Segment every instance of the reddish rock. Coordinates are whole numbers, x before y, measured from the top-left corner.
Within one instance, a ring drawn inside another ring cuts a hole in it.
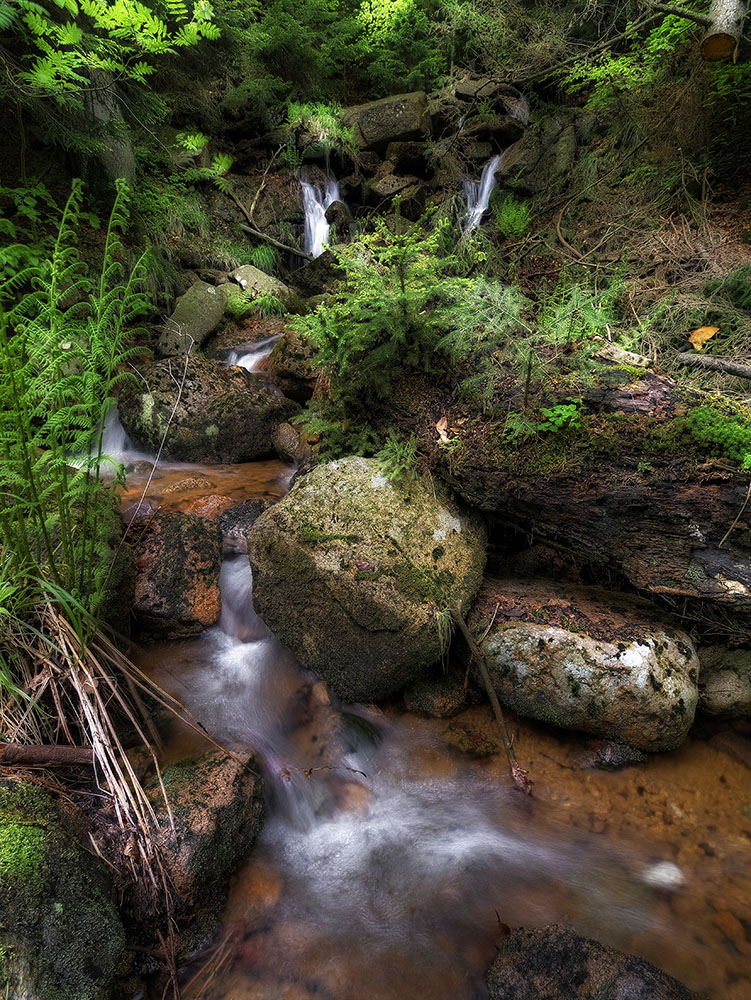
[[[192,514],[173,511],[159,511],[148,523],[135,544],[136,578],[134,613],[137,622],[143,632],[154,637],[178,637],[196,634],[217,623],[221,609],[221,600],[218,581],[222,552],[222,533],[218,525]]]

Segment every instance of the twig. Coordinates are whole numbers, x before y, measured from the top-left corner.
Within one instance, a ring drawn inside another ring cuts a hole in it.
[[[528,772],[519,765],[511,739],[508,734],[500,704],[498,698],[491,681],[484,656],[469,630],[463,617],[458,610],[452,609],[451,616],[454,622],[459,628],[476,662],[498,724],[509,765],[512,780],[517,787],[527,795],[532,795],[532,784],[528,776]]]
[[[251,223],[254,225],[254,214],[257,203],[260,196],[265,187],[267,176],[278,154],[282,150],[281,144],[273,154],[263,174],[261,182],[258,189],[255,194],[249,210],[248,216]]]
[[[228,190],[226,193],[247,220],[248,225],[240,224],[240,228],[261,240],[273,246],[278,249],[294,254],[302,259],[309,260],[313,259],[312,255],[285,244],[264,233],[257,228],[254,223],[250,213],[232,191]]]
[[[721,549],[724,543],[735,528],[745,511],[751,497],[751,480],[750,482],[745,499],[737,515],[726,533],[723,537],[718,546]]]
[[[678,353],[677,359],[679,363],[685,366],[696,367],[712,371],[719,371],[740,378],[751,379],[751,365],[745,365],[727,358],[700,354],[693,352]]]

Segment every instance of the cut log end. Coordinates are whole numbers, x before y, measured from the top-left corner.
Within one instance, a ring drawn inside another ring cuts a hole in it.
[[[732,57],[736,49],[738,43],[738,39],[732,35],[725,33],[719,33],[717,34],[707,34],[701,44],[701,54],[704,60],[712,62],[719,61]]]

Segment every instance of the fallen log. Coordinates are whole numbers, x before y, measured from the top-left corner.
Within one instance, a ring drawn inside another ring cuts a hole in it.
[[[742,36],[743,26],[747,11],[747,3],[743,0],[713,0],[707,15],[710,23],[700,46],[701,56],[708,61],[717,61],[731,57],[736,52]]]
[[[416,432],[436,471],[466,502],[488,514],[493,521],[566,550],[578,564],[605,568],[641,591],[679,601],[695,601],[734,636],[751,640],[751,505],[747,504],[749,475],[722,453],[721,447],[692,434],[688,418],[693,408],[708,407],[709,396],[681,387],[665,376],[613,368],[576,383],[570,373],[555,391],[551,379],[536,389],[525,413],[523,376],[510,376],[499,389],[494,419],[485,418],[468,404],[456,401],[448,388],[439,395],[435,386],[424,389],[431,409],[414,420],[407,407],[423,394],[412,382],[395,414],[407,431]],[[542,409],[557,406],[565,413],[577,415],[573,426],[543,425]],[[507,413],[524,421],[521,433],[509,419]],[[443,429],[444,442],[435,431],[437,420]]]
[[[737,377],[751,379],[751,365],[742,364],[727,358],[700,354],[696,352],[678,353],[677,361],[684,366],[702,368],[706,370],[722,372]]]
[[[92,748],[62,745],[28,745],[8,743],[0,745],[0,765],[8,766],[15,765],[42,765],[93,766],[94,761]]]

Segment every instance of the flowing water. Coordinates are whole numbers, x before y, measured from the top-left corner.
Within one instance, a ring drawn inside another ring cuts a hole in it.
[[[326,211],[335,202],[341,200],[338,184],[334,177],[330,176],[325,179],[323,189],[306,178],[300,178],[302,198],[305,217],[304,242],[304,250],[315,258],[322,254],[327,241],[330,228],[330,224],[326,218]]]
[[[529,800],[510,787],[502,752],[476,760],[457,749],[457,739],[497,740],[487,705],[467,710],[454,720],[421,719],[395,710],[332,704],[323,684],[304,672],[252,611],[252,575],[245,556],[226,560],[221,571],[222,616],[218,626],[193,640],[150,647],[143,656],[146,669],[190,709],[213,736],[233,748],[256,748],[267,780],[267,821],[249,860],[236,876],[225,912],[222,971],[185,994],[188,1000],[266,998],[348,1000],[474,1000],[485,996],[483,974],[492,959],[500,924],[544,925],[558,921],[609,944],[644,956],[718,1000],[740,1000],[751,995],[748,962],[751,952],[743,900],[748,901],[751,811],[746,767],[699,741],[616,774],[575,769],[580,739],[516,720],[517,752],[537,782],[535,799]],[[192,742],[176,734],[172,754],[183,755]]]
[[[225,359],[226,364],[243,368],[251,372],[263,370],[267,359],[281,338],[281,333],[246,345],[242,345],[229,351]]]
[[[480,224],[484,215],[488,208],[491,195],[497,184],[496,174],[502,162],[503,153],[494,156],[488,161],[483,169],[479,182],[464,180],[464,191],[466,203],[466,211],[463,223],[463,229],[465,233],[472,233]]]

